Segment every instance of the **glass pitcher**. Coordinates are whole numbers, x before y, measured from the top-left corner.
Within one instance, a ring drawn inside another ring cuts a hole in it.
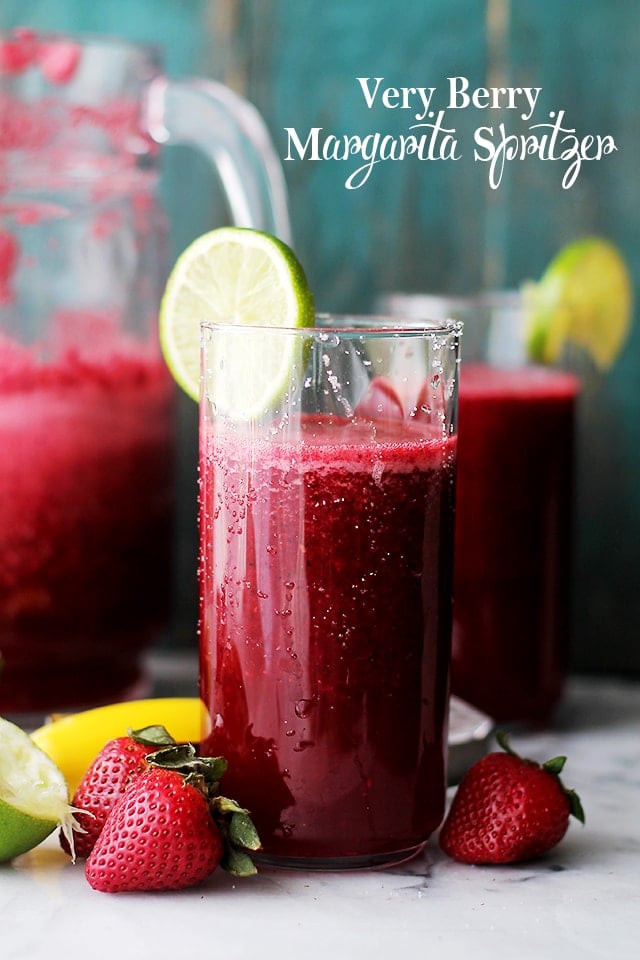
[[[36,34],[24,29],[0,35],[0,712],[21,714],[66,709],[131,696],[141,691],[141,655],[167,622],[173,488],[174,388],[157,347],[157,308],[166,273],[166,224],[157,196],[162,145],[191,142],[207,155],[220,177],[232,222],[289,237],[285,189],[280,165],[260,116],[250,104],[218,83],[200,80],[171,80],[163,75],[160,51],[101,37],[78,38]]]

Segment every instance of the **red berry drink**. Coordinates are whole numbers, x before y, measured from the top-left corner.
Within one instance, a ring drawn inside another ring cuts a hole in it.
[[[213,726],[204,746],[225,754],[231,765],[224,786],[252,810],[267,855],[290,858],[385,860],[422,845],[441,820],[444,798],[444,743],[450,626],[449,614],[454,450],[453,441],[423,442],[400,424],[377,429],[375,443],[370,440],[371,428],[338,421],[321,424],[307,420],[296,443],[257,447],[230,446],[217,443],[214,434],[205,439],[202,462],[202,565],[203,697]]]
[[[569,374],[546,368],[524,366],[510,370],[484,364],[466,364],[460,379],[452,690],[500,721],[546,722],[562,691],[568,658],[571,555],[572,477],[574,410],[579,381]]]
[[[140,651],[152,641],[165,619],[169,569],[169,541],[172,506],[172,385],[157,351],[123,336],[101,354],[81,357],[76,349],[62,347],[56,356],[41,362],[37,349],[0,337],[0,654],[0,709],[3,713],[44,712],[115,699],[132,690],[140,677]],[[89,340],[92,324],[101,327],[95,318],[83,317]]]
[[[400,401],[390,405],[391,390],[374,388],[352,416],[318,412],[283,418],[279,427],[240,431],[212,415],[204,403],[201,421],[200,502],[201,556],[201,693],[208,717],[202,749],[230,760],[224,788],[250,809],[263,843],[263,857],[276,864],[317,867],[366,866],[401,860],[418,851],[442,819],[446,781],[446,731],[450,642],[455,452],[456,438],[438,418],[422,424],[415,408],[404,418]],[[331,362],[321,365],[334,387],[339,376]]]

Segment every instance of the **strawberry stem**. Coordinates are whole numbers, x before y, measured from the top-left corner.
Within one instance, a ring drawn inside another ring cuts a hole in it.
[[[520,758],[519,754],[516,753],[511,747],[508,740],[508,735],[505,731],[501,730],[496,732],[496,739],[499,745],[504,751],[510,755],[515,757]]]

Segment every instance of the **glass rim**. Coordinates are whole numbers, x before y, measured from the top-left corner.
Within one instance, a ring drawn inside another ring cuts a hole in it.
[[[418,338],[455,337],[461,336],[464,325],[462,321],[455,319],[435,320],[427,318],[417,320],[406,317],[375,313],[367,314],[319,312],[315,314],[315,321],[313,325],[296,327],[255,324],[251,325],[219,322],[204,319],[200,322],[201,336],[206,331],[216,332],[221,331],[239,332],[252,331],[267,335],[291,335],[305,337],[320,337],[332,334],[345,338],[388,338],[402,336]]]

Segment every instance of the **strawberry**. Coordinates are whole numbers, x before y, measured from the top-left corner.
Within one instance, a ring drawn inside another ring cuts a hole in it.
[[[584,824],[584,813],[576,791],[566,789],[559,776],[567,757],[557,757],[541,765],[531,760],[522,758],[511,749],[504,734],[499,733],[496,739],[505,752],[492,752],[476,762],[463,777],[441,830],[439,841],[443,851],[457,861],[476,864],[517,862],[540,856],[556,845],[566,833],[571,814]]]
[[[88,769],[73,796],[72,805],[80,811],[76,816],[79,832],[74,834],[75,857],[85,858],[89,855],[101,831],[109,813],[130,782],[148,769],[146,757],[155,749],[175,742],[163,727],[157,726],[143,729],[108,741]],[[60,844],[67,853],[72,854],[67,838],[60,834]]]
[[[260,842],[247,812],[233,801],[218,795],[219,779],[227,766],[223,758],[198,758],[191,744],[157,751],[147,758],[148,769],[134,780],[121,796],[109,814],[85,866],[86,878],[93,889],[104,892],[177,890],[202,882],[220,864],[237,877],[254,873],[255,869],[247,851],[259,849]]]

